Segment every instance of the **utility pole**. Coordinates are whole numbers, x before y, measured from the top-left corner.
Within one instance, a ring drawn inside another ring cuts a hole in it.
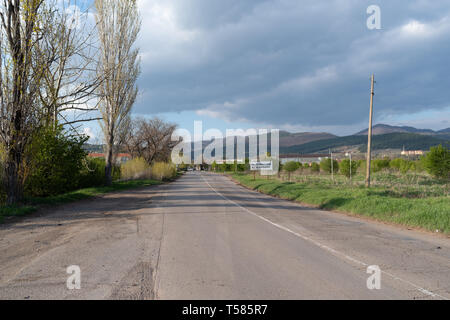
[[[369,123],[368,136],[368,147],[367,152],[366,173],[366,187],[370,189],[371,179],[371,155],[372,133],[373,113],[374,93],[374,88],[375,80],[374,75],[372,75],[371,80],[371,86],[370,107]]]
[[[334,183],[334,165],[333,158],[333,154],[330,150],[331,160],[331,168],[332,180]]]
[[[347,152],[346,155],[347,156],[349,157],[350,161],[350,183],[352,183],[352,154],[351,152]]]
[[[352,155],[350,152],[350,181],[352,184]]]

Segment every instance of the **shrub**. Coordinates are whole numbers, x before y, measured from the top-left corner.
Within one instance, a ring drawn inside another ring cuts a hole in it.
[[[173,164],[162,162],[157,162],[152,165],[151,170],[151,175],[152,179],[163,181],[172,179],[176,176],[177,172],[176,168]]]
[[[320,172],[320,165],[317,163],[312,163],[311,168],[311,172],[318,173]]]
[[[288,178],[290,181],[291,173],[294,172],[300,168],[300,164],[298,162],[290,161],[291,162],[287,162],[283,167],[283,170],[287,172],[288,172]]]
[[[429,173],[435,177],[441,179],[450,179],[450,151],[445,147],[439,144],[439,146],[431,148],[429,153],[424,157],[422,158],[422,162],[423,166],[427,171]]]
[[[399,158],[395,158],[397,159],[393,159],[390,163],[390,167],[393,169],[400,171],[400,169],[402,165],[403,161],[404,161],[406,160]]]
[[[324,172],[332,174],[332,163],[331,159],[323,159],[320,164],[320,169]],[[333,161],[333,172],[336,173],[339,171],[339,165],[338,161],[334,160]]]
[[[86,157],[84,161],[83,167],[80,173],[80,180],[79,187],[84,188],[100,186],[104,185],[105,179],[105,160],[98,158],[94,159]]]
[[[358,166],[357,162],[353,161],[352,160],[351,164],[349,159],[346,159],[342,161],[339,166],[339,169],[342,175],[347,176],[345,177],[350,178],[352,174],[353,175],[356,175]]]
[[[80,172],[83,167],[83,162],[86,156],[86,152],[81,148],[88,138],[84,137],[71,137],[65,136],[62,127],[54,128],[44,127],[33,135],[32,140],[26,151],[26,155],[30,162],[26,170],[25,192],[32,196],[46,196],[55,195],[74,190],[79,186],[80,180]]]
[[[379,172],[390,167],[390,159],[386,158],[384,159],[377,159],[372,161],[372,171],[375,172]]]
[[[398,158],[393,160],[390,163],[390,167],[396,170],[402,172],[400,173],[405,174],[409,171],[415,169],[415,166],[413,161],[409,161],[404,159]]]
[[[298,162],[290,161],[292,162],[288,162],[283,166],[283,170],[287,172],[293,172],[299,169],[300,168],[300,164]]]
[[[151,173],[151,169],[147,162],[142,158],[136,158],[121,165],[121,178],[125,180],[145,179],[149,179],[152,177]]]

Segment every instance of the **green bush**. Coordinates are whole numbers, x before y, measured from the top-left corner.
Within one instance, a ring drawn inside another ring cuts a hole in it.
[[[415,162],[399,158],[395,159],[390,162],[390,167],[395,170],[399,171],[403,174],[405,174],[412,170],[415,170],[416,168]]]
[[[294,172],[300,168],[300,164],[297,162],[292,161],[285,163],[283,167],[283,170],[289,173],[290,172]]]
[[[441,179],[450,179],[450,151],[445,147],[440,145],[436,147],[432,147],[427,155],[422,158],[422,162],[423,166],[427,171],[429,173],[435,177]]]
[[[288,177],[290,181],[291,173],[296,171],[300,168],[300,164],[297,162],[291,161],[284,164],[283,169],[284,171],[288,172]]]
[[[391,160],[387,158],[383,159],[379,159],[373,160],[371,165],[372,167],[372,172],[379,172],[385,169],[389,169],[390,167],[390,162]]]
[[[104,185],[105,181],[105,160],[101,158],[95,158],[95,159],[87,157],[84,162],[83,168],[80,174],[81,174],[79,187],[82,188],[96,187]]]
[[[354,161],[351,162],[351,164],[349,159],[346,159],[342,161],[339,166],[340,173],[348,178],[350,178],[351,175],[356,175],[357,173],[358,163]]]
[[[317,163],[312,163],[311,168],[311,172],[315,173],[319,173],[320,171],[320,165]]]
[[[332,163],[331,159],[323,159],[320,164],[320,169],[324,172],[331,174],[332,172]],[[334,160],[333,161],[333,172],[336,173],[339,171],[339,165],[338,161]]]
[[[55,195],[74,190],[79,186],[80,180],[80,172],[83,167],[83,162],[86,156],[86,152],[82,148],[83,144],[87,141],[87,137],[71,137],[65,136],[61,126],[56,129],[50,128],[44,128],[38,131],[32,138],[32,140],[26,151],[26,155],[29,160],[29,165],[26,170],[25,192],[29,195],[38,197]]]

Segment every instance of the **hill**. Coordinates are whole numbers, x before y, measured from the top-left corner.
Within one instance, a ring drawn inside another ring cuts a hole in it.
[[[338,137],[329,133],[314,133],[310,132],[298,133],[292,133],[281,131],[280,134],[280,147],[289,147],[308,143],[317,141],[331,139]]]
[[[390,134],[378,135],[373,136],[373,150],[394,149],[401,149],[404,147],[408,150],[428,150],[430,147],[442,144],[450,147],[450,140],[444,137],[419,134],[409,133],[388,133]],[[288,147],[281,147],[279,151],[283,154],[302,154],[328,152],[329,149],[336,150],[343,147],[350,148],[358,147],[361,152],[365,152],[367,141],[367,135],[352,135],[354,136],[341,137],[313,142],[301,145]]]
[[[432,135],[437,134],[439,133],[430,129],[418,129],[413,127],[405,126],[394,126],[383,124],[378,124],[373,127],[372,131],[373,135],[382,135],[392,133],[407,133],[424,134],[428,134]],[[356,135],[368,135],[368,129],[362,131],[355,134]]]

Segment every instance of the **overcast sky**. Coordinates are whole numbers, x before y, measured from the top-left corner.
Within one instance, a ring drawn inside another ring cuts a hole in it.
[[[353,133],[367,127],[369,99],[370,75],[374,72],[376,77],[375,116],[376,122],[436,129],[450,127],[450,75],[448,62],[450,55],[450,0],[387,0],[381,1],[347,0],[138,0],[143,22],[139,43],[142,56],[142,73],[139,83],[141,94],[133,113],[144,115],[159,115],[189,129],[195,119],[204,120],[207,127],[229,128],[240,127],[264,127],[286,129],[293,131],[327,131],[341,135]],[[381,30],[369,30],[366,25],[368,5],[377,4],[381,9]]]

